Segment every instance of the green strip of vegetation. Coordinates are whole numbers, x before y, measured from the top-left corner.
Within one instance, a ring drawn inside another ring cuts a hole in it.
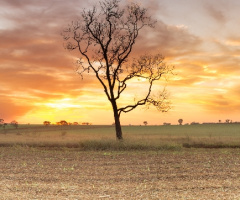
[[[141,151],[147,151],[168,150],[180,150],[182,149],[182,145],[174,144],[165,144],[153,145],[145,143],[135,142],[122,141],[100,140],[87,140],[89,141],[84,141],[77,143],[52,143],[54,142],[34,143],[29,142],[27,143],[0,143],[0,147],[10,147],[19,146],[26,147],[47,148],[73,148],[78,150],[89,151],[136,151],[134,150]]]

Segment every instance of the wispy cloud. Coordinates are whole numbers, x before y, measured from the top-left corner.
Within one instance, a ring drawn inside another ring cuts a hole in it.
[[[212,18],[213,19],[222,24],[224,24],[226,21],[227,20],[225,14],[223,10],[225,8],[221,9],[218,5],[217,7],[216,4],[211,5],[211,4],[208,3],[206,6],[206,9],[208,13]],[[221,3],[222,2],[218,3],[221,4]]]

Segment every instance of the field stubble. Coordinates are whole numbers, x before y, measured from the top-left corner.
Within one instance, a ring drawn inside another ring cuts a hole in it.
[[[207,199],[240,199],[240,149],[186,149],[178,151],[78,151],[71,149],[44,150],[43,148],[39,148],[21,147],[18,146],[14,147],[0,147],[0,199],[6,200],[19,199],[97,199]]]

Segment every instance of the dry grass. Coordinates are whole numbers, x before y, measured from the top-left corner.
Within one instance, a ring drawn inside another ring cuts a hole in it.
[[[209,125],[189,126],[161,126],[123,127],[125,141],[120,143],[115,141],[114,126],[52,126],[48,127],[40,126],[23,126],[18,129],[9,128],[4,130],[0,129],[0,146],[15,146],[13,145],[52,147],[67,147],[78,148],[84,150],[142,150],[175,149],[180,149],[181,147],[194,148],[240,148],[240,124],[222,124],[210,126]]]

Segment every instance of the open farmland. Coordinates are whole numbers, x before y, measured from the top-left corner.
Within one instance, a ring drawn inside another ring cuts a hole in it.
[[[123,130],[125,141],[129,144],[136,144],[151,147],[169,146],[176,147],[240,147],[240,124],[207,124],[205,125],[187,125],[181,126],[177,125],[165,126],[123,126]],[[104,145],[107,143],[117,143],[115,140],[115,133],[114,126],[54,126],[32,125],[20,125],[18,129],[9,126],[4,129],[0,128],[0,145],[5,146],[19,145],[36,146],[58,146],[78,147],[83,146],[86,144],[90,145],[91,141],[95,146],[96,143]]]
[[[17,129],[9,127],[0,131],[0,200],[27,199],[58,199],[62,200],[69,199],[163,199],[223,199],[236,200],[240,199],[240,150],[239,146],[240,134],[240,124],[216,124],[214,125],[174,126],[129,126],[123,127],[125,141],[120,143],[115,141],[114,126],[52,126],[48,127],[38,126],[21,126]],[[198,147],[212,147],[210,148],[190,148],[190,145]]]

